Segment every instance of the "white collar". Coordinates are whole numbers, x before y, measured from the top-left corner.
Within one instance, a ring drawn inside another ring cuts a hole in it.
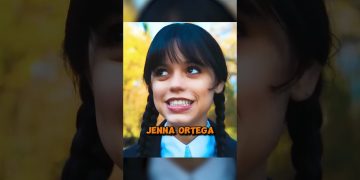
[[[211,180],[225,179],[228,180],[235,180],[236,174],[236,167],[235,160],[231,158],[213,158],[209,159],[203,164],[199,167],[197,167],[194,171],[190,172],[187,171],[178,166],[177,164],[165,158],[151,158],[149,164],[148,173],[150,180],[166,180],[170,179],[177,180],[204,180],[202,179]]]
[[[216,156],[215,149],[216,143],[214,135],[199,135],[188,144],[186,145],[179,141],[175,136],[163,135],[161,139],[161,157],[184,157],[185,153],[185,149],[187,145],[188,146],[190,150],[191,154],[192,157],[201,158],[215,157]],[[207,127],[210,127],[210,124],[208,120],[207,123]],[[165,123],[165,126],[167,126],[167,123]]]

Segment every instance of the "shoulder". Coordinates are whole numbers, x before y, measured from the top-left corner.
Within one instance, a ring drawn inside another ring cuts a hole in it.
[[[137,144],[133,144],[135,145],[132,145],[128,147],[123,150],[123,156],[126,157],[138,157],[139,147],[139,145]]]
[[[152,146],[149,147],[150,156],[148,157],[159,157],[160,155],[160,148],[161,136],[150,136],[147,140],[152,142]],[[129,158],[140,157],[138,153],[140,148],[140,145],[137,143],[128,147],[123,150],[123,154],[124,158]],[[158,126],[164,126],[166,122],[166,120],[165,120]]]
[[[225,145],[225,156],[230,157],[236,158],[237,150],[236,152],[237,146],[237,142],[233,139],[227,134],[226,133],[227,138],[226,136]]]
[[[147,151],[149,155],[145,157],[160,157],[160,149],[161,137],[163,136],[149,136],[151,137],[146,140],[149,141],[149,146],[147,149]],[[141,157],[139,154],[140,150],[140,146],[139,144],[135,144],[128,147],[123,150],[123,156],[126,158],[134,158]]]
[[[147,175],[148,163],[148,159],[146,158],[124,158],[124,163],[123,172],[125,172],[123,175],[123,179],[126,180],[135,180],[133,179],[140,180],[146,180],[148,179]]]
[[[237,154],[236,150],[237,146],[237,142],[233,139],[226,133],[225,144],[225,156],[227,157],[231,157],[236,158],[236,154]],[[215,128],[216,128],[216,123],[214,121],[210,120],[209,121],[211,126]]]

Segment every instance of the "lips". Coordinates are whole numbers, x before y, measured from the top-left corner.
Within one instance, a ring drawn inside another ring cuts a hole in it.
[[[173,112],[176,113],[181,113],[186,111],[190,109],[192,106],[193,101],[189,99],[183,98],[171,98],[166,101],[168,109]]]

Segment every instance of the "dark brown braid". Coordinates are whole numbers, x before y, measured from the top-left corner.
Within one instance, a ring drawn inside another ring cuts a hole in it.
[[[225,142],[226,136],[224,120],[225,120],[225,99],[224,90],[222,93],[216,94],[214,96],[215,111],[216,115],[216,132],[215,137],[216,141],[217,155],[218,157],[222,157],[224,156],[225,146]]]
[[[315,93],[308,99],[302,102],[296,102],[290,101],[289,108],[287,114],[287,123],[289,134],[293,142],[292,147],[291,155],[294,167],[296,171],[295,178],[297,180],[307,179],[312,180],[322,179],[321,161],[322,157],[323,146],[322,145],[321,132],[320,132],[322,124],[322,113],[320,104],[319,99],[321,88],[321,83],[318,83]]]
[[[110,175],[112,171],[113,163],[101,143],[97,129],[95,115],[95,108],[93,99],[91,91],[89,85],[86,80],[80,80],[79,88],[82,100],[82,103],[77,113],[76,128],[77,130],[72,142],[70,156],[65,165],[63,169],[61,180],[77,180],[82,179],[86,180],[97,179],[107,179]]]
[[[154,104],[153,97],[151,89],[149,89],[149,94],[147,100],[147,104],[142,118],[141,131],[140,135],[139,142],[138,142],[140,146],[139,151],[139,156],[142,157],[149,157],[148,147],[151,145],[151,141],[146,134],[147,129],[151,126],[155,126],[157,121],[157,116],[158,118],[159,113],[156,108]]]

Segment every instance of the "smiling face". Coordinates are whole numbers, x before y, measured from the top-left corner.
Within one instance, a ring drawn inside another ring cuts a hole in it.
[[[208,67],[186,62],[184,59],[182,62],[176,63],[171,63],[170,61],[166,61],[167,63],[158,67],[152,72],[151,79],[151,87],[153,92],[154,104],[161,115],[166,118],[169,124],[175,126],[206,126],[207,114],[213,101],[214,92],[215,93],[221,92],[223,83],[219,83],[215,88],[215,76],[212,70]]]
[[[163,27],[156,35],[150,45],[145,62],[143,78],[153,96],[154,105],[158,112],[173,126],[206,126],[207,114],[213,102],[214,93],[222,93],[227,79],[227,69],[224,56],[219,45],[213,37],[205,30],[199,26],[188,23],[175,23]]]

